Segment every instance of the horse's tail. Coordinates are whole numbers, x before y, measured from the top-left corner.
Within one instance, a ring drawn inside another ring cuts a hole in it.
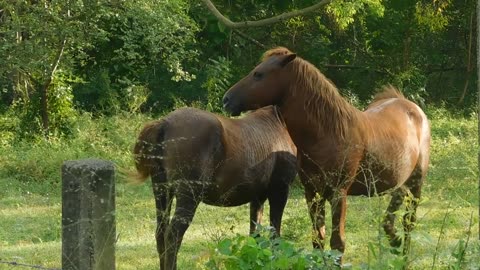
[[[373,101],[378,101],[383,99],[396,98],[405,98],[403,94],[395,87],[390,84],[383,86],[382,91],[376,94],[374,97]]]
[[[160,170],[164,170],[162,162],[163,156],[163,143],[165,134],[166,124],[165,120],[157,120],[146,124],[139,134],[135,145],[133,151],[137,172],[131,177],[138,182],[144,182],[148,177],[152,175],[152,169]]]

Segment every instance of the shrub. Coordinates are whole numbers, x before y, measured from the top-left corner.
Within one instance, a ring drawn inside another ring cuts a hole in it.
[[[335,263],[341,254],[335,251],[325,251],[315,250],[308,252],[302,249],[295,248],[293,244],[279,237],[273,237],[272,231],[267,228],[260,228],[254,236],[250,236],[238,235],[232,239],[227,238],[220,241],[212,248],[210,248],[208,261],[204,265],[204,269],[213,269],[217,270],[224,269],[243,269],[248,270],[255,269],[299,269],[330,269],[335,268]]]
[[[230,61],[223,57],[219,57],[217,60],[211,59],[206,68],[206,72],[207,76],[206,81],[202,85],[203,88],[207,90],[207,100],[208,98],[207,109],[210,111],[219,113],[222,112],[222,98],[225,90],[229,88],[230,82],[232,78],[231,61]]]

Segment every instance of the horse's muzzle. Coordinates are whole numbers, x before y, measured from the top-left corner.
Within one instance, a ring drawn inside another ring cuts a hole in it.
[[[225,95],[223,98],[223,107],[225,111],[233,116],[237,116],[240,115],[241,111],[239,108],[239,106],[235,105],[234,102],[231,101],[228,95]]]

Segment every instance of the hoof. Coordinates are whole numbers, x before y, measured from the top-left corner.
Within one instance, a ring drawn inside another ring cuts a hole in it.
[[[402,255],[402,252],[400,248],[398,247],[391,247],[389,250],[391,254],[396,255]]]
[[[401,247],[402,245],[402,239],[399,237],[395,237],[389,241],[391,247],[389,252],[395,255],[401,255],[402,253]]]
[[[394,237],[394,238],[389,241],[389,242],[391,246],[391,247],[396,248],[397,248],[401,247],[402,243],[402,239],[399,237]]]

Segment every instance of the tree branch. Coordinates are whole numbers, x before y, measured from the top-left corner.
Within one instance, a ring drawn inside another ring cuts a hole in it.
[[[57,54],[56,60],[52,70],[50,74],[51,74],[50,77],[53,78],[54,74],[55,73],[57,69],[65,49],[66,41],[67,41],[66,38],[65,38],[62,43],[61,47],[58,53]]]
[[[256,27],[263,26],[275,23],[284,20],[298,16],[303,15],[316,10],[330,3],[333,0],[323,0],[311,6],[302,9],[280,14],[280,15],[265,19],[254,21],[250,21],[234,22],[222,15],[211,1],[212,0],[202,0],[203,2],[216,18],[222,23],[229,28],[234,29],[248,27]]]
[[[341,64],[321,64],[318,66],[321,66],[325,68],[342,69],[358,69],[369,70],[373,71],[377,73],[384,74],[390,74],[389,72],[383,69],[374,69],[370,67],[366,66],[345,65]]]
[[[54,75],[58,67],[62,57],[66,43],[66,37],[62,42],[61,46],[58,51],[55,60],[55,62],[50,73],[47,78],[47,79],[40,90],[41,92],[40,102],[41,104],[40,114],[41,114],[43,128],[46,136],[48,136],[49,125],[48,108],[48,98],[47,93],[50,86],[54,77]]]
[[[238,30],[234,29],[233,32],[245,39],[251,42],[257,46],[263,49],[266,49],[266,46],[260,42],[253,38]]]

